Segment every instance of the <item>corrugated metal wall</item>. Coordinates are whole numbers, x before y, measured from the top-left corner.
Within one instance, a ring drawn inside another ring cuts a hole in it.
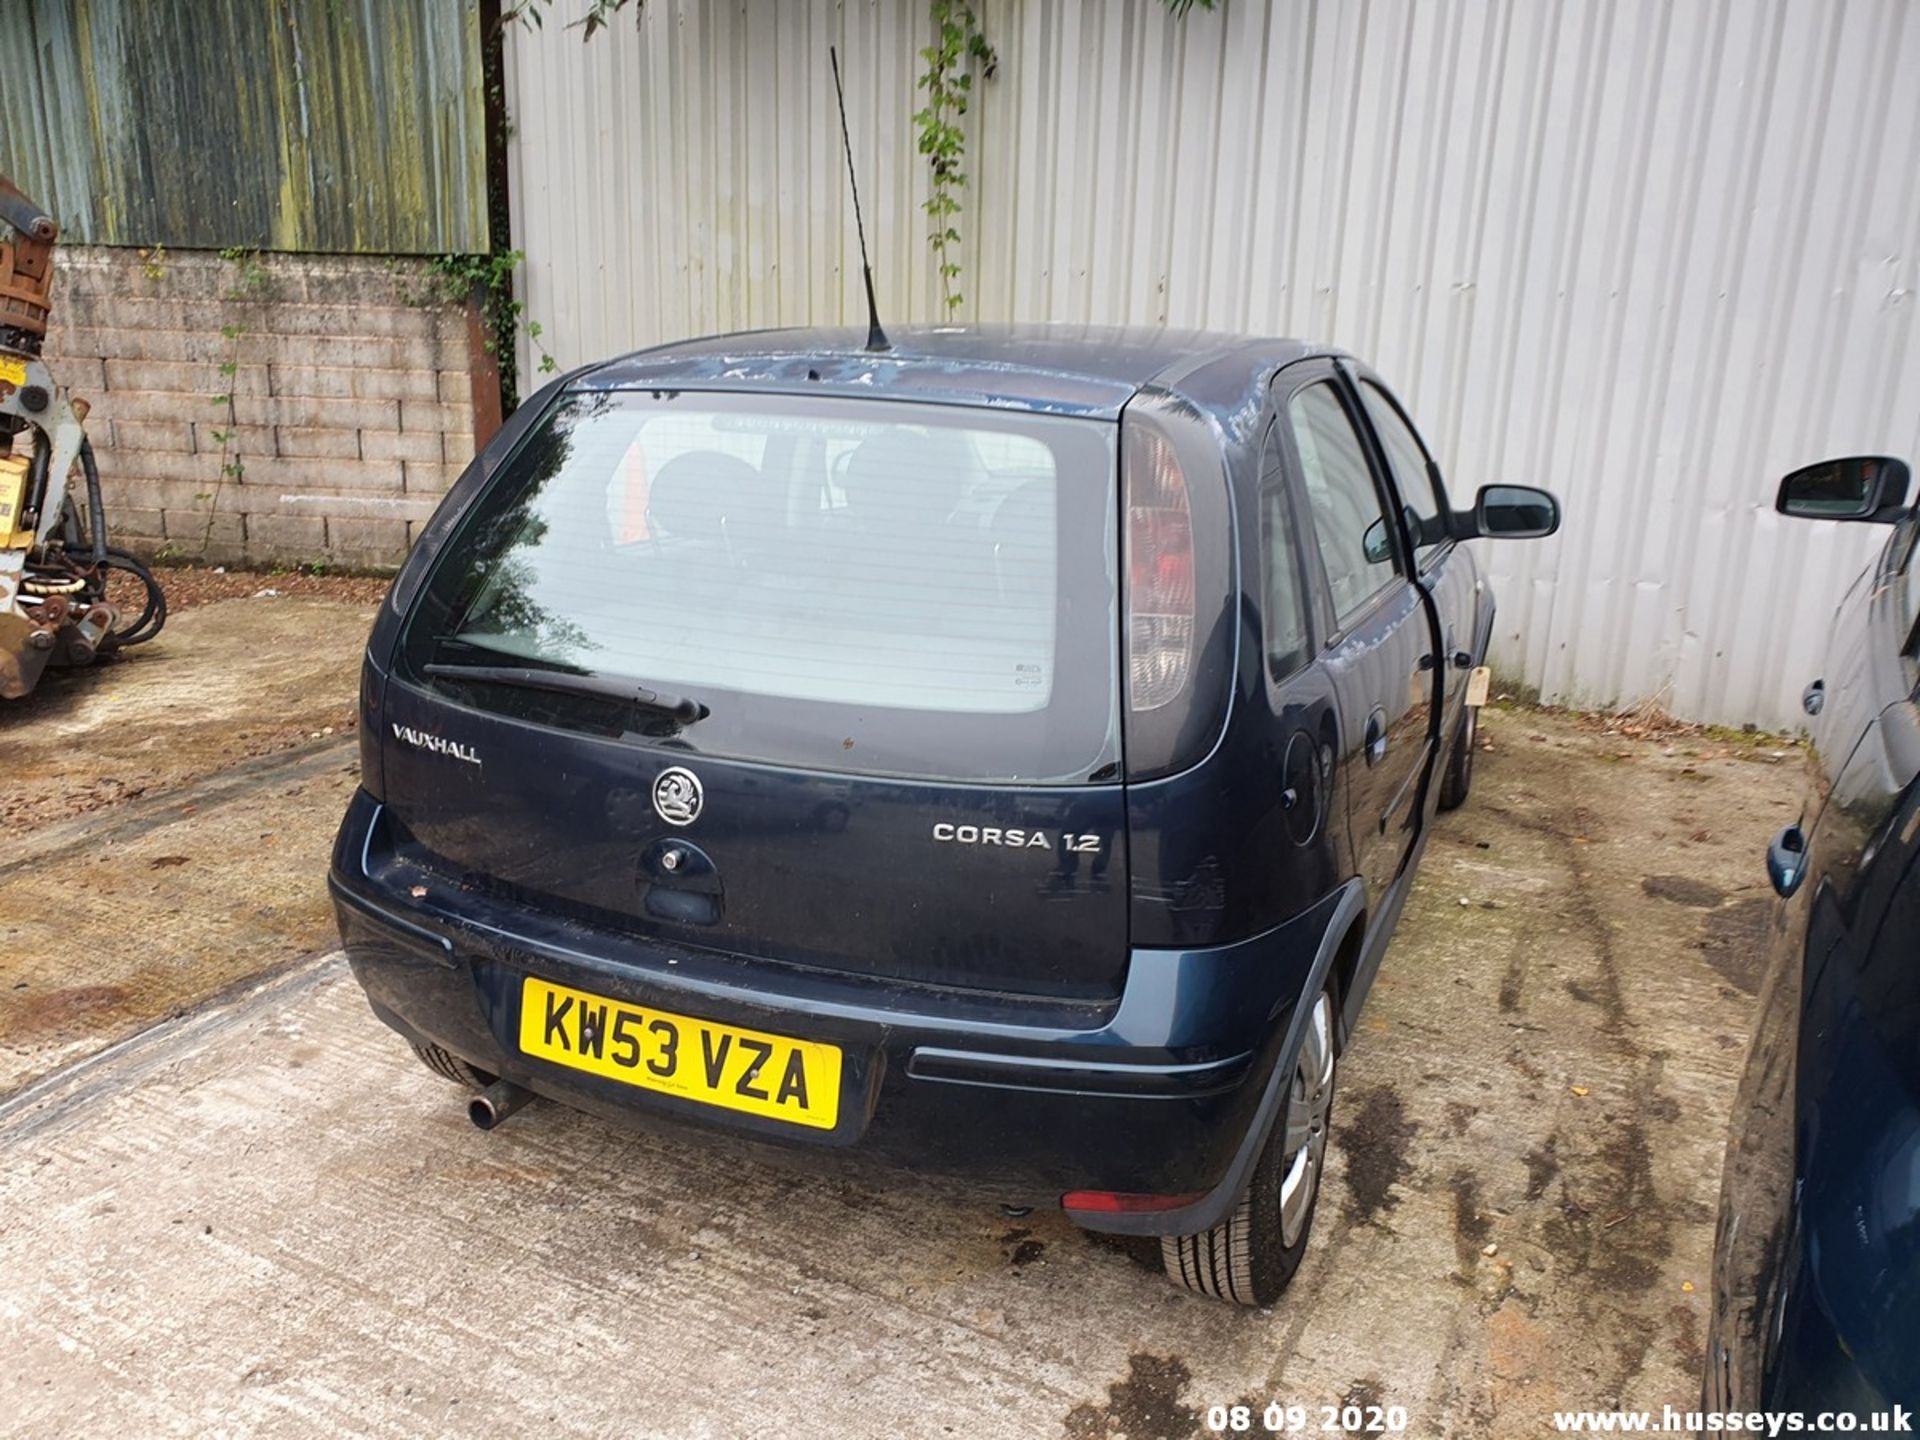
[[[1564,498],[1564,534],[1546,543],[1482,547],[1502,597],[1495,661],[1555,698],[1592,706],[1654,698],[1684,717],[1792,726],[1833,605],[1873,540],[1862,528],[1781,523],[1769,510],[1774,479],[1788,467],[1830,452],[1884,450],[1920,459],[1920,346],[1913,343],[1920,251],[1920,9],[1905,0],[1291,0],[1168,19],[1160,0],[989,0],[982,10],[1002,63],[974,106],[962,317],[1198,324],[1329,339],[1372,359],[1404,392],[1460,497],[1493,479],[1546,483]],[[924,238],[925,172],[911,125],[927,8],[917,0],[649,0],[639,29],[624,19],[586,47],[563,23],[583,0],[562,0],[544,28],[507,39],[514,233],[529,255],[525,298],[563,364],[692,333],[858,319],[863,313],[826,53],[837,42],[851,82],[848,106],[886,316],[937,321],[937,280]]]
[[[0,4],[0,170],[56,217],[69,241],[121,245],[388,253],[488,250],[479,20],[470,0],[6,0]]]

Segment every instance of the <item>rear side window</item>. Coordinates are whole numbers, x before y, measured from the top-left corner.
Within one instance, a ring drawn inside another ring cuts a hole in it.
[[[973,780],[1080,781],[1117,759],[1115,427],[1100,422],[907,404],[794,397],[605,392],[567,396],[479,502],[430,577],[402,648],[413,678],[477,708],[709,754],[847,771]],[[447,666],[526,666],[615,678],[699,701],[710,715],[682,729],[603,701],[459,679]]]
[[[1368,416],[1381,443],[1401,499],[1410,513],[1408,528],[1415,538],[1416,559],[1421,567],[1446,537],[1440,518],[1443,498],[1436,493],[1436,478],[1423,445],[1393,402],[1373,383],[1362,380],[1358,387]]]
[[[1288,403],[1290,425],[1299,457],[1315,535],[1338,623],[1343,627],[1396,577],[1381,506],[1362,444],[1343,403],[1330,383],[1317,383],[1295,394]]]
[[[1302,667],[1309,657],[1305,604],[1296,535],[1277,428],[1269,428],[1261,465],[1262,522],[1266,572],[1265,625],[1267,664],[1270,677],[1278,682]]]

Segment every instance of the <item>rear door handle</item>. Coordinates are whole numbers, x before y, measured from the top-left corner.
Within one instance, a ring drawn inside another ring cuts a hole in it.
[[[1365,732],[1365,753],[1369,765],[1377,764],[1386,755],[1387,743],[1383,710],[1376,708],[1368,717]]]
[[[1806,850],[1806,837],[1798,825],[1784,827],[1774,838],[1767,851],[1767,867],[1770,880],[1777,893],[1783,897],[1789,897],[1798,889],[1804,877],[1807,857]]]

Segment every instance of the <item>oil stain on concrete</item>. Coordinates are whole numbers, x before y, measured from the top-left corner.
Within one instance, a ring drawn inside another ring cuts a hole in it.
[[[1128,1375],[1108,1386],[1105,1404],[1076,1406],[1066,1417],[1064,1432],[1068,1440],[1106,1440],[1110,1437],[1123,1437],[1127,1440],[1169,1440],[1198,1432],[1202,1416],[1199,1410],[1180,1399],[1192,1380],[1190,1369],[1180,1359],[1137,1352],[1128,1358]]]

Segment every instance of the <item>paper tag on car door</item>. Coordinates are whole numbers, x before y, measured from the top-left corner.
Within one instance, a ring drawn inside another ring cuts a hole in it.
[[[1483,706],[1487,702],[1491,680],[1491,672],[1489,667],[1483,665],[1475,668],[1470,675],[1467,688],[1466,704],[1471,707]]]

